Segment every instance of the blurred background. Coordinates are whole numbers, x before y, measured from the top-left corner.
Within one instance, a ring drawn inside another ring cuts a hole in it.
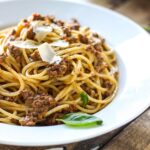
[[[150,22],[150,0],[76,0],[74,1],[83,2],[88,2],[103,6],[114,10],[121,13],[126,16],[130,18],[138,23],[144,27],[149,28]]]

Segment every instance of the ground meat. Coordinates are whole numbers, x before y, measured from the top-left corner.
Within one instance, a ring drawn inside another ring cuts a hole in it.
[[[35,96],[34,95],[34,94],[31,90],[25,89],[21,92],[20,96],[21,95],[24,100],[25,100],[29,97]]]
[[[11,122],[17,125],[19,125],[19,121],[13,118],[12,117]]]
[[[22,53],[18,47],[12,46],[10,46],[9,44],[8,49],[11,55],[15,58],[18,63],[21,62],[22,54]]]
[[[69,42],[71,44],[79,42],[78,41],[78,39],[76,37],[72,36],[68,37],[63,37],[63,40],[65,40]]]
[[[102,56],[100,51],[95,49],[94,47],[90,45],[90,46],[87,47],[87,51],[89,51],[94,54],[97,59],[97,62],[93,64],[95,69],[98,73],[102,72],[104,69],[108,67],[108,64],[105,62],[103,57]]]
[[[99,38],[99,37],[98,33],[94,32],[93,34],[92,32],[93,37],[98,38]]]
[[[64,21],[60,20],[57,20],[56,23],[58,26],[64,26],[65,22],[64,24]]]
[[[88,38],[84,35],[80,34],[78,36],[80,42],[86,44],[90,43],[89,42]]]
[[[32,126],[36,124],[37,122],[42,121],[43,121],[45,116],[44,117],[45,112],[46,112],[51,108],[53,108],[56,104],[55,100],[54,99],[51,95],[45,94],[37,94],[33,96],[30,96],[32,94],[28,92],[26,93],[25,91],[25,96],[29,95],[29,97],[28,96],[25,102],[26,106],[27,104],[29,108],[30,106],[30,110],[27,113],[26,117],[20,122],[22,124],[20,125]]]
[[[15,35],[16,34],[16,30],[14,29],[13,29],[10,34],[11,35]]]
[[[73,18],[71,23],[70,24],[70,28],[73,30],[79,30],[80,26],[79,22],[74,18]]]
[[[49,76],[50,78],[55,77],[60,77],[64,75],[68,70],[69,68],[67,67],[70,67],[68,63],[68,61],[64,60],[63,61],[62,60],[60,64],[51,64],[48,69]]]
[[[99,73],[101,73],[104,69],[108,67],[107,63],[102,61],[100,61],[95,65],[94,66],[95,70]]]
[[[23,20],[24,24],[25,23],[29,21],[26,19]]]
[[[31,106],[32,102],[33,102],[33,98],[31,97],[34,97],[35,94],[30,90],[28,89],[24,89],[20,94],[20,96],[19,96],[21,100],[26,104],[24,105]]]
[[[110,89],[112,87],[112,83],[108,80],[106,80],[103,84],[104,87]]]
[[[43,121],[42,124],[43,125],[56,125],[61,123],[59,122],[55,119],[61,118],[65,115],[64,114],[60,112],[56,112],[58,113],[55,113],[46,118],[47,119]]]
[[[39,108],[40,109],[41,107],[42,111],[44,110],[43,107],[49,107],[50,104],[53,99],[50,95],[42,94],[40,95],[38,95],[34,96],[34,100],[32,104],[32,107],[35,108]]]
[[[94,54],[98,59],[102,59],[101,53],[102,52],[98,50],[92,45],[88,45],[86,49],[88,51]]]
[[[32,21],[39,20],[44,20],[46,18],[44,17],[39,14],[36,13],[32,15],[32,20],[31,18]]]
[[[65,65],[59,65],[55,64],[51,66],[48,71],[49,72],[49,76],[52,77],[60,77],[64,75],[67,69]]]
[[[69,105],[69,108],[65,109],[67,110],[62,110],[62,112],[66,114],[69,113],[77,112],[77,109],[75,105]]]
[[[12,102],[15,102],[17,99],[17,97],[12,97],[0,95],[0,100],[4,100]]]
[[[111,89],[113,84],[108,80],[104,80],[106,81],[103,81],[102,85],[104,88]],[[102,96],[103,99],[107,98],[108,96],[112,95],[113,90],[112,92],[112,90],[107,90]]]
[[[50,23],[53,23],[55,20],[55,16],[51,15],[49,15],[45,17],[45,20]]]
[[[68,27],[64,27],[63,30],[67,37],[70,37],[71,35],[71,31]]]
[[[102,47],[101,43],[96,43],[92,46],[94,46],[95,50],[102,52],[103,51],[103,47]]]
[[[0,64],[4,62],[5,58],[7,57],[6,54],[1,54],[0,57]]]
[[[69,108],[61,110],[61,111],[50,115],[50,116],[46,118],[47,119],[42,122],[41,121],[41,125],[53,125],[62,124],[62,122],[55,120],[61,118],[66,114],[70,113],[77,112],[77,108],[73,105],[70,105]]]
[[[98,39],[102,41],[104,41],[103,37],[100,36],[97,32],[93,32],[92,35],[93,37]]]
[[[3,100],[4,98],[4,96],[0,94],[0,100]]]
[[[96,91],[85,84],[84,84],[80,86],[82,87],[81,88],[88,94],[93,97],[96,97],[97,96]]]
[[[33,97],[32,96],[33,103],[32,101],[31,107],[34,109],[30,112],[29,113],[29,114],[35,116],[33,117],[37,117],[37,119],[43,119],[38,116],[43,114],[41,113],[47,112],[50,107],[54,106],[56,102],[55,101],[52,97],[52,96],[45,94],[38,95],[40,94],[37,95]]]
[[[13,97],[5,96],[4,100],[12,102],[14,102],[19,98],[17,97]]]
[[[35,61],[41,60],[41,58],[38,50],[36,50],[31,54],[31,58]]]
[[[80,25],[80,24],[76,18],[73,18],[71,19],[72,23],[76,23]]]
[[[36,123],[36,119],[34,119],[34,118],[30,116],[31,117],[27,116],[25,117],[21,120],[18,122],[23,126],[34,126]]]
[[[32,39],[33,40],[35,36],[35,33],[33,32],[33,28],[29,28],[27,31],[27,37],[28,39]]]

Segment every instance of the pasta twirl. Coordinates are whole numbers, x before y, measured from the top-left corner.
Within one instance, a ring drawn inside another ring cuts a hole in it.
[[[95,113],[103,108],[112,101],[116,93],[118,86],[118,73],[115,53],[108,47],[105,41],[101,36],[94,32],[89,28],[80,26],[79,22],[75,19],[70,22],[59,20],[52,16],[42,16],[38,14],[34,14],[26,20],[21,20],[17,26],[11,29],[0,32],[0,49],[1,53],[0,58],[0,122],[12,124],[31,126],[38,125],[51,125],[60,123],[57,119],[70,112],[83,112],[91,114]]]

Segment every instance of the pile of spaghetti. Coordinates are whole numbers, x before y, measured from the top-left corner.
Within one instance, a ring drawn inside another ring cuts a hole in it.
[[[118,73],[116,63],[116,58],[113,51],[107,46],[104,39],[96,33],[91,31],[89,27],[81,27],[78,21],[75,19],[69,22],[58,20],[53,16],[42,16],[39,14],[34,14],[27,19],[21,20],[17,26],[0,32],[0,122],[11,124],[30,126],[39,125],[52,125],[61,123],[55,119],[61,118],[65,114],[72,112],[84,112],[90,114],[95,113],[111,102],[114,97],[117,90],[118,82]]]

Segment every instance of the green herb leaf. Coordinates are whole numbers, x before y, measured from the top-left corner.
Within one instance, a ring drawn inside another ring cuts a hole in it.
[[[56,120],[59,121],[60,121],[66,124],[67,125],[75,127],[91,127],[100,125],[104,122],[103,121],[95,116],[84,113],[80,113],[81,112],[77,113],[71,113],[64,115],[64,117]]]
[[[150,32],[150,26],[146,26],[148,27],[144,27],[145,30],[149,32]]]
[[[88,103],[89,101],[88,95],[86,93],[82,92],[80,95],[81,99],[83,103],[84,108]]]

